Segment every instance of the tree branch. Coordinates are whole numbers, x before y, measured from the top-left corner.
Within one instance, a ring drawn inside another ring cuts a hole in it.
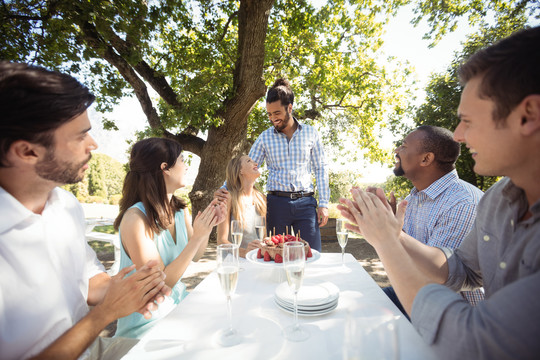
[[[239,11],[234,11],[236,12],[232,13],[224,27],[223,32],[223,33],[220,37],[218,41],[218,42],[222,42],[228,30],[228,27],[233,18],[238,15]]]
[[[140,74],[145,81],[149,83],[154,90],[159,94],[161,98],[171,106],[178,110],[181,110],[183,106],[181,102],[178,101],[176,94],[167,81],[164,76],[149,66],[144,60],[140,59],[139,54],[134,53],[135,46],[129,42],[122,39],[109,26],[100,23],[100,29],[103,29],[105,36],[113,48],[117,51],[119,55],[126,59],[134,58],[134,54],[139,60],[136,64],[132,64],[133,68]]]

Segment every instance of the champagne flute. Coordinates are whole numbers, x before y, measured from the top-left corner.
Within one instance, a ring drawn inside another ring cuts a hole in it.
[[[345,248],[347,244],[348,238],[348,231],[345,226],[347,220],[340,218],[336,220],[336,230],[338,242],[342,250],[342,265],[345,266],[344,261],[344,254]]]
[[[238,220],[232,220],[231,222],[231,226],[230,230],[232,239],[234,244],[238,246],[240,248],[242,243],[243,235],[243,225],[242,221]],[[244,268],[239,268],[240,271],[244,271]]]
[[[255,218],[255,225],[256,235],[261,243],[266,235],[266,218],[262,216],[258,215]]]
[[[218,343],[221,345],[226,347],[235,345],[241,342],[241,338],[237,330],[233,328],[232,319],[232,303],[231,296],[235,292],[237,284],[239,267],[239,247],[234,244],[222,244],[217,246],[217,273],[221,284],[222,292],[226,295],[227,299],[228,316],[229,322],[229,327],[220,331],[218,334]]]
[[[243,225],[241,221],[239,220],[232,220],[231,223],[231,236],[234,244],[235,244],[239,247],[241,246],[243,237]]]
[[[309,334],[307,330],[300,326],[298,320],[297,297],[298,292],[302,284],[305,264],[305,252],[303,243],[294,241],[292,242],[284,243],[284,251],[283,262],[287,277],[287,280],[290,288],[294,294],[294,324],[286,327],[284,330],[284,334],[287,339],[292,341],[299,342],[307,340],[309,338]]]

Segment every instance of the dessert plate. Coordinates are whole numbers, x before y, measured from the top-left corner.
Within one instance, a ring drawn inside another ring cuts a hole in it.
[[[298,315],[301,316],[318,316],[326,314],[334,310],[338,305],[337,301],[335,304],[331,306],[324,309],[313,311],[306,311],[298,309]],[[294,309],[291,307],[285,307],[276,301],[275,302],[278,308],[288,313],[294,313]]]
[[[273,260],[265,262],[263,258],[259,259],[258,260],[257,255],[258,249],[256,249],[249,251],[246,255],[246,259],[251,262],[257,264],[265,266],[274,267],[282,267],[283,265],[282,263],[278,263],[276,264]],[[306,263],[310,263],[318,260],[321,256],[320,252],[316,250],[312,249],[312,257],[308,258],[307,257]]]
[[[331,304],[338,301],[339,295],[339,288],[334,284],[330,282],[325,282],[316,284],[306,281],[302,286],[298,292],[298,307],[304,309],[308,309],[311,307],[319,307]],[[284,304],[289,304],[290,307],[293,307],[293,293],[290,289],[287,282],[283,282],[276,288],[274,296]]]

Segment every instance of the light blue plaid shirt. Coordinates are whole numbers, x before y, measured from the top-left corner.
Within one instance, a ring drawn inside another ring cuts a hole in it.
[[[308,125],[298,123],[298,127],[289,141],[284,133],[279,132],[272,127],[264,131],[257,139],[249,152],[249,156],[260,165],[265,161],[269,172],[267,184],[267,191],[281,191],[294,192],[301,191],[310,192],[314,191],[311,175],[314,172],[319,192],[319,207],[328,207],[330,195],[327,167],[324,151],[317,132],[314,128]]]
[[[407,234],[429,246],[440,247],[457,248],[473,226],[476,214],[476,206],[483,194],[481,190],[459,178],[457,172],[453,170],[433,183],[427,188],[421,191],[413,188],[406,200],[408,201],[403,229]],[[483,299],[483,290],[478,290],[462,292],[462,294],[470,303],[475,305]]]

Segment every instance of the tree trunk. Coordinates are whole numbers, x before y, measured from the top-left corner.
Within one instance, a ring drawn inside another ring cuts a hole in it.
[[[204,209],[212,200],[214,191],[223,185],[225,178],[226,166],[232,157],[238,155],[245,146],[247,127],[247,121],[249,114],[258,100],[265,95],[266,87],[263,80],[263,72],[265,49],[265,43],[269,14],[275,0],[242,0],[238,14],[239,34],[239,41],[233,87],[235,91],[233,96],[225,100],[219,115],[225,120],[220,127],[210,129],[200,156],[201,160],[199,170],[190,197],[192,204],[193,216]]]

